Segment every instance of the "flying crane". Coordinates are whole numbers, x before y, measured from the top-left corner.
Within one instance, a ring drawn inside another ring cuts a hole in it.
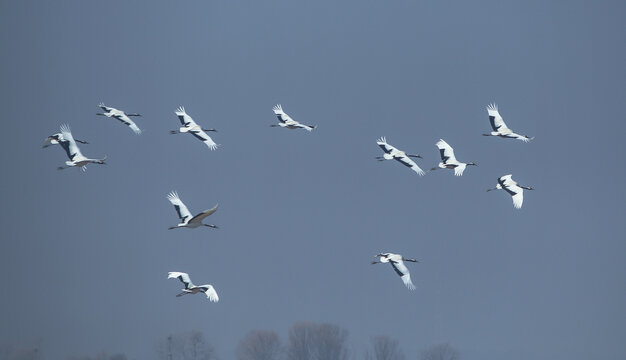
[[[535,137],[529,137],[525,135],[516,134],[504,123],[503,119],[499,113],[498,108],[496,104],[489,104],[487,108],[490,123],[493,131],[488,134],[483,134],[483,136],[497,136],[503,138],[508,138],[517,139],[525,142],[529,142],[531,140]]]
[[[181,105],[175,112],[180,121],[183,126],[176,130],[171,130],[170,134],[188,133],[192,135],[204,143],[211,150],[216,150],[219,146],[219,144],[215,143],[210,136],[205,133],[208,132],[217,132],[217,130],[212,128],[210,129],[204,129],[199,125],[186,113],[185,109]]]
[[[371,264],[386,263],[390,263],[393,269],[401,278],[406,287],[410,290],[415,290],[415,287],[411,280],[410,275],[408,268],[404,265],[404,261],[413,262],[420,262],[415,259],[408,259],[399,254],[387,253],[380,253],[374,257],[380,259],[377,261],[372,261]]]
[[[121,110],[111,107],[105,106],[102,102],[98,105],[105,113],[97,113],[96,115],[104,116],[116,119],[121,122],[128,126],[133,130],[135,134],[139,135],[142,131],[141,130],[130,117],[137,117],[142,115],[135,113],[128,113],[128,114]]]
[[[171,191],[167,196],[168,199],[174,207],[181,221],[178,225],[169,227],[168,229],[187,228],[193,229],[198,227],[205,226],[213,228],[219,228],[215,225],[211,224],[203,224],[202,221],[207,217],[211,215],[216,212],[218,208],[217,204],[212,208],[204,211],[192,217],[191,213],[179,197],[176,191]]]
[[[466,168],[466,166],[471,165],[476,166],[478,165],[472,162],[467,163],[459,162],[455,157],[453,148],[442,139],[441,139],[435,144],[439,149],[442,161],[439,163],[438,167],[431,168],[431,171],[436,170],[439,168],[444,169],[454,169],[454,176],[462,176]]]
[[[419,155],[413,154],[407,154],[403,151],[402,151],[387,143],[386,138],[382,137],[376,141],[378,145],[383,151],[385,153],[381,156],[376,157],[379,161],[390,160],[395,160],[406,166],[410,168],[414,171],[422,177],[425,173],[410,157],[419,158],[423,158]]]
[[[487,190],[487,192],[494,190],[498,190],[503,189],[512,196],[513,204],[516,209],[522,208],[523,203],[523,195],[524,189],[529,190],[535,190],[531,187],[522,186],[512,179],[512,175],[508,174],[498,178],[496,187]]]
[[[183,283],[185,287],[182,292],[176,295],[176,297],[180,297],[184,295],[191,294],[196,294],[201,292],[205,293],[208,299],[212,302],[218,302],[219,298],[217,293],[213,286],[209,284],[201,285],[197,286],[193,284],[188,274],[183,272],[168,272],[168,279],[173,278],[179,279]]]

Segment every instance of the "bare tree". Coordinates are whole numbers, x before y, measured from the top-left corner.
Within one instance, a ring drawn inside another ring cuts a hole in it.
[[[331,324],[322,324],[317,326],[317,331],[314,332],[313,340],[314,340],[313,354],[315,355],[315,359],[320,360],[343,360],[348,359],[347,343],[348,331],[339,327],[339,326]]]
[[[126,355],[122,354],[121,353],[109,356],[107,353],[103,352],[97,355],[93,356],[94,357],[88,355],[76,356],[71,356],[66,359],[70,360],[127,360],[127,359]]]
[[[283,351],[280,339],[276,332],[268,330],[256,330],[250,332],[245,338],[240,341],[237,350],[237,360],[277,360],[282,356]]]
[[[126,355],[122,354],[121,353],[110,356],[107,353],[103,352],[97,355],[93,356],[94,357],[87,355],[75,356],[71,356],[66,359],[70,360],[127,360],[127,359]]]
[[[447,343],[442,344],[434,345],[423,351],[421,355],[421,360],[457,360],[460,358],[460,354],[455,348],[451,346]]]
[[[308,322],[297,322],[289,331],[289,344],[287,348],[287,360],[348,360],[347,340],[348,334],[347,330],[343,329],[336,325],[330,324],[319,324]]]
[[[157,341],[154,348],[157,355],[156,358],[160,360],[168,360],[172,359],[171,343],[172,339],[172,335],[169,335],[164,338]]]
[[[17,349],[14,349],[7,351],[7,355],[2,359],[13,360],[35,360],[39,359],[39,352],[37,348],[21,348]]]
[[[391,338],[387,336],[382,335],[371,338],[371,342],[372,350],[366,352],[366,360],[405,360],[405,356],[400,347],[398,341]]]
[[[185,359],[198,360],[210,360],[217,359],[215,348],[206,341],[202,332],[198,331],[191,331],[187,336],[186,346],[184,346],[185,350]]]
[[[41,359],[41,344],[42,340],[40,339],[34,342],[34,344],[30,344],[26,346],[6,343],[0,345],[0,359],[5,360],[37,360]]]
[[[159,342],[156,351],[159,359],[168,360],[217,360],[216,350],[204,337],[203,333],[199,331],[190,331],[192,332],[177,334],[171,334]]]
[[[289,331],[289,344],[287,350],[287,360],[312,360],[313,358],[311,353],[313,332],[316,326],[316,323],[304,322],[300,322],[293,324]]]

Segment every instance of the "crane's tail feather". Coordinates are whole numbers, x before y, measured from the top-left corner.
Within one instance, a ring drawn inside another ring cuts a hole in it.
[[[496,111],[497,113],[498,109],[498,108],[496,104],[494,103],[492,103],[488,105],[487,108],[488,111]]]

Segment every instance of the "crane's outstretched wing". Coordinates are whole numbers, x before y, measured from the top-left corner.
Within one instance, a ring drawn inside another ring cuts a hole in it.
[[[534,137],[529,137],[525,135],[518,134],[511,131],[498,136],[506,138],[517,139],[525,142],[529,142],[529,141],[534,139]]]
[[[99,107],[104,111],[108,113],[109,112],[111,112],[117,109],[110,107],[103,105],[105,104],[101,102],[98,106]]]
[[[43,148],[46,148],[50,146],[55,144],[59,144],[62,140],[63,142],[63,137],[61,133],[56,133],[47,137],[44,141]]]
[[[384,137],[382,137],[377,140],[377,144],[384,152],[388,154],[394,151],[398,151],[398,149],[392,146],[386,142],[386,138]]]
[[[294,121],[293,120],[293,124],[290,124],[291,126],[304,129],[308,131],[316,130],[317,126],[314,126],[302,124],[298,122]]]
[[[59,140],[59,144],[63,147],[69,158],[72,162],[76,156],[82,157],[82,155],[72,135],[69,125],[64,124],[60,127],[63,140]]]
[[[180,280],[184,285],[186,290],[187,289],[194,287],[193,283],[192,283],[188,274],[183,272],[169,272],[168,275],[168,279],[172,278],[176,278]]]
[[[490,123],[493,131],[500,132],[506,132],[506,130],[511,131],[504,122],[499,112],[496,104],[489,104],[487,107]]]
[[[203,219],[211,215],[217,211],[218,207],[219,204],[216,204],[213,208],[206,210],[198,214],[189,220],[189,223],[194,222],[196,222],[201,223]]]
[[[194,120],[186,113],[184,107],[180,106],[175,112],[175,113],[179,119],[182,125],[186,127],[190,127],[196,124]]]
[[[440,151],[440,155],[443,163],[453,162],[457,162],[457,161],[454,154],[453,148],[447,143],[442,139],[440,139],[436,144]]]
[[[464,164],[459,164],[455,167],[454,168],[454,175],[457,176],[462,176],[467,166],[467,165],[463,163]]]
[[[499,178],[498,182],[503,189],[512,196],[513,205],[517,209],[521,208],[523,204],[523,189],[512,179],[512,175],[508,174]]]
[[[409,271],[402,261],[397,261],[391,260],[390,262],[393,268],[396,272],[401,278],[406,287],[410,290],[415,290],[415,287],[411,280]]]
[[[142,131],[138,127],[135,122],[131,119],[123,112],[119,113],[121,114],[116,114],[112,116],[112,117],[129,126],[137,135],[141,134]]]
[[[284,112],[281,105],[277,103],[273,108],[274,113],[276,114],[279,121],[283,123],[298,123],[292,119],[289,115]]]
[[[176,191],[173,191],[167,195],[168,199],[174,206],[180,219],[182,223],[186,223],[192,216],[189,210],[181,200],[178,195]]]
[[[208,299],[212,302],[217,302],[219,301],[219,297],[216,291],[212,285],[203,285],[201,287],[207,296]]]
[[[199,129],[201,130],[193,130],[187,131],[195,137],[200,140],[207,145],[210,150],[216,150],[219,146],[219,144],[215,143],[211,138],[210,136],[206,134],[203,130]]]
[[[517,183],[512,179],[512,174],[508,174],[498,178],[498,182],[502,187],[506,187],[512,185]]]
[[[425,175],[425,172],[411,159],[407,156],[394,156],[394,160],[395,160],[406,166],[410,168],[414,171],[419,175],[421,176]]]
[[[504,189],[511,194],[512,194],[512,199],[514,206],[516,209],[520,209],[522,207],[523,203],[523,189],[516,186],[517,189],[514,190],[518,190],[520,191],[514,194],[513,193],[513,189],[507,188]]]

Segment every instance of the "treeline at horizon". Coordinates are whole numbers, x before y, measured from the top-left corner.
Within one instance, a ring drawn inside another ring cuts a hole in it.
[[[234,353],[229,355],[219,353],[218,349],[204,335],[202,331],[197,330],[167,335],[157,341],[151,359],[162,360],[333,360],[460,360],[460,352],[447,343],[434,344],[411,356],[406,356],[397,340],[385,335],[372,336],[366,349],[350,349],[348,341],[349,331],[335,324],[300,321],[293,324],[289,330],[286,341],[281,340],[280,336],[273,330],[251,330],[240,340]],[[0,360],[53,360],[46,355],[40,340],[37,345],[21,346],[8,343],[4,344],[0,343]],[[94,355],[79,354],[68,354],[64,360],[130,360],[125,354],[100,352]]]

